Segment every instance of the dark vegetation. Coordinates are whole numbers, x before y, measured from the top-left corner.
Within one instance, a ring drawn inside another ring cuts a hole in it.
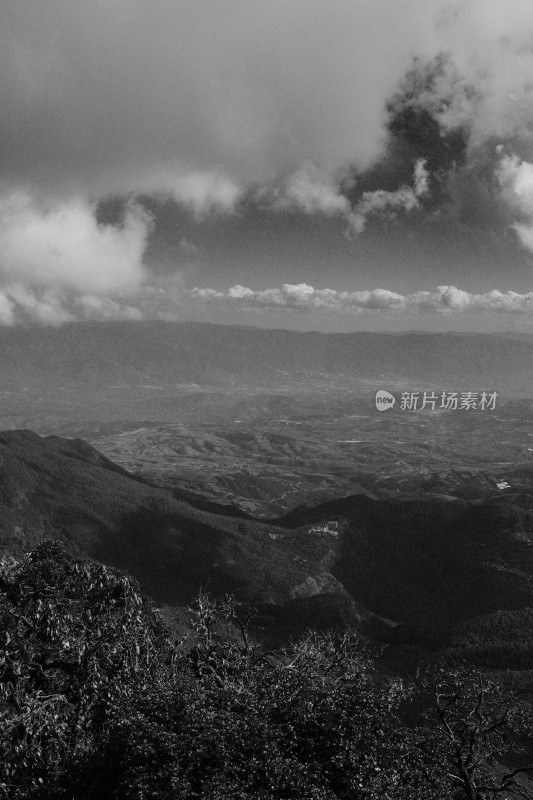
[[[371,648],[356,634],[310,633],[288,648],[273,652],[253,643],[248,632],[253,609],[245,613],[230,597],[216,601],[201,593],[191,609],[188,634],[178,640],[134,580],[106,566],[69,556],[59,543],[46,541],[20,559],[4,558],[0,568],[0,795],[13,800],[97,800],[178,800],[350,799],[431,800],[527,797],[527,746],[531,732],[530,708],[495,678],[467,666],[428,667],[413,685],[377,672]]]

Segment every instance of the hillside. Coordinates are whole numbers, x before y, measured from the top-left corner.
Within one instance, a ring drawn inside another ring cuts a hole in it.
[[[270,535],[276,529],[259,523],[241,521],[196,510],[188,504],[177,500],[164,490],[149,486],[113,465],[89,446],[77,440],[64,440],[54,437],[42,438],[29,431],[13,431],[0,434],[0,545],[4,551],[19,554],[44,538],[54,538],[63,542],[72,554],[89,556],[102,562],[127,570],[138,578],[144,590],[161,602],[174,605],[190,601],[204,584],[214,592],[237,591],[248,599],[257,595],[277,601],[308,576],[309,569],[291,563],[291,557],[308,555],[310,541],[298,535],[277,543]],[[318,568],[321,552],[316,554],[314,567]]]
[[[298,508],[277,522],[288,527],[315,525],[322,519],[340,519],[344,530],[332,572],[350,594],[380,615],[402,622],[443,625],[503,608],[512,609],[531,604],[533,600],[533,532],[518,531],[516,509],[501,500],[473,503],[458,499],[425,498],[414,500],[374,501],[363,494],[329,502],[313,508]]]
[[[174,607],[187,605],[202,587],[217,596],[232,592],[242,602],[254,602],[261,610],[255,626],[262,636],[287,636],[318,622],[321,627],[367,622],[378,623],[376,616],[399,623],[445,626],[498,610],[533,606],[533,554],[528,533],[515,531],[516,517],[510,506],[495,501],[478,505],[459,500],[375,501],[361,494],[313,508],[299,508],[287,516],[267,523],[203,511],[129,475],[79,440],[40,437],[28,430],[0,433],[0,548],[16,555],[35,546],[39,540],[49,537],[59,540],[76,556],[86,556],[130,572],[158,603]]]

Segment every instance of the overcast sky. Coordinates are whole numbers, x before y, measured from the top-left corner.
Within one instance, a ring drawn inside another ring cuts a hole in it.
[[[306,329],[339,330],[449,329],[464,330],[533,330],[533,3],[522,0],[198,0],[2,0],[0,16],[0,324],[36,323],[53,324],[80,319],[192,319]]]

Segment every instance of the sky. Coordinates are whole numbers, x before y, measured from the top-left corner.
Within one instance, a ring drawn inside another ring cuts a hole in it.
[[[533,3],[524,0],[225,0],[2,0],[0,16],[0,325],[54,325],[81,320],[139,319],[191,320],[308,330],[520,330],[533,333]]]

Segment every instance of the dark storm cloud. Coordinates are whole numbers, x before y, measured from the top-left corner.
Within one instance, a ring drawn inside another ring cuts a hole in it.
[[[346,191],[347,196],[355,203],[363,193],[381,190],[393,192],[410,183],[416,163],[422,159],[429,174],[429,190],[433,203],[442,201],[449,173],[466,163],[469,129],[468,123],[459,121],[448,131],[444,126],[440,116],[453,100],[461,82],[454,69],[449,57],[440,54],[429,62],[422,62],[417,58],[402,81],[399,89],[386,103],[387,118],[385,123],[386,141],[383,154],[371,167],[355,174],[352,188]],[[468,88],[463,85],[460,90],[468,93]]]
[[[359,204],[364,196],[382,189],[392,194],[410,183],[416,164],[423,161],[427,174],[427,186],[417,205],[424,213],[410,217],[416,226],[422,219],[435,216],[441,221],[443,217],[458,221],[463,225],[484,226],[504,225],[508,220],[501,199],[497,175],[501,140],[494,136],[472,143],[476,104],[483,102],[483,95],[476,85],[459,74],[451,56],[442,53],[427,62],[416,59],[401,82],[399,89],[387,102],[386,141],[383,153],[369,168],[360,172],[356,170],[344,180],[343,193],[353,206]]]
[[[516,28],[513,37],[501,35],[488,42],[484,61],[481,53],[474,53],[469,61],[462,50],[469,33],[459,35],[454,47],[426,61],[416,57],[393,96],[387,101],[386,138],[382,154],[365,170],[352,169],[341,183],[341,191],[354,208],[361,204],[361,199],[379,191],[393,194],[408,185],[413,168],[422,161],[427,172],[426,191],[419,195],[416,208],[424,210],[424,218],[455,221],[463,225],[503,229],[511,223],[525,249],[532,250],[533,235],[523,235],[533,218],[533,209],[528,205],[532,194],[523,188],[528,179],[533,140],[532,84],[524,73],[525,63],[533,64],[533,42],[524,47]],[[476,2],[457,6],[467,18],[471,16]],[[523,15],[523,22],[528,15],[523,3],[515,6]],[[421,216],[410,217],[415,225],[421,221]],[[509,179],[509,166],[512,162],[515,171]]]

